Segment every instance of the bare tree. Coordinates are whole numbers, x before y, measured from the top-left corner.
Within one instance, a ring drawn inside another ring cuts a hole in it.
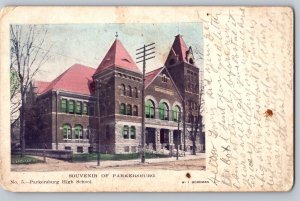
[[[200,140],[200,135],[202,134],[203,122],[203,115],[202,117],[204,101],[203,98],[203,86],[201,85],[199,93],[199,102],[200,103],[196,104],[197,114],[196,116],[190,116],[191,118],[190,119],[191,127],[190,125],[191,130],[189,132],[190,138],[192,142],[192,154],[195,155],[196,155],[197,146],[196,145],[197,140],[201,141]]]
[[[42,66],[49,58],[49,52],[51,47],[44,49],[46,34],[47,36],[47,29],[43,26],[39,25],[10,25],[10,54],[11,62],[10,66],[11,74],[11,118],[11,124],[15,123],[18,119],[20,122],[20,137],[21,153],[23,157],[25,146],[25,124],[26,102],[26,93],[29,89],[34,77],[39,71]]]

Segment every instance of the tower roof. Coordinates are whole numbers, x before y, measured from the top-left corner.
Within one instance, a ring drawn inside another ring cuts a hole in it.
[[[89,67],[79,64],[74,64],[68,69],[51,82],[49,83],[47,87],[46,86],[42,92],[41,89],[37,89],[39,90],[41,94],[53,90],[60,90],[65,91],[82,94],[86,95],[90,95],[91,93],[89,86],[93,79],[92,78],[93,73],[94,75],[95,69],[90,67]]]
[[[183,61],[187,62],[186,58],[186,54],[188,50],[188,48],[184,40],[183,39],[182,35],[179,34],[175,36],[175,39],[173,43],[167,59],[166,61],[168,61],[169,57],[174,56],[172,55],[177,55],[179,61]]]
[[[116,39],[108,51],[100,64],[97,69],[95,73],[96,74],[110,67],[114,66],[125,69],[131,71],[139,73],[141,73],[141,72],[136,64],[133,60],[128,52],[124,47],[122,43],[117,39]]]

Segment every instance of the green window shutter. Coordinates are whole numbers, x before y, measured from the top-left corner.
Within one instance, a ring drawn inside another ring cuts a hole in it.
[[[172,112],[173,121],[175,121],[176,123],[177,119],[177,112],[175,111],[175,107]]]
[[[62,99],[61,102],[61,112],[67,112],[67,100],[66,99]]]
[[[80,106],[82,106],[81,102],[77,101],[76,102],[76,112],[77,114],[81,114],[82,112],[82,107]]]
[[[88,113],[87,103],[85,102],[81,105],[83,105],[82,110],[82,114],[87,115]]]
[[[145,111],[146,117],[150,117],[150,108],[151,102],[148,100],[145,105]]]
[[[159,108],[159,116],[161,120],[164,120],[164,112],[165,108],[163,103],[160,103]]]
[[[64,124],[63,127],[63,138],[66,139],[71,139],[71,136],[68,136],[68,133],[71,128],[68,124]],[[70,135],[72,134],[70,133],[69,133]]]
[[[172,117],[173,115],[173,120],[177,122],[179,118],[180,112],[180,108],[177,106],[176,105],[173,109],[173,113]]]
[[[73,100],[69,100],[68,103],[68,112],[70,113],[74,113],[74,101]]]
[[[63,128],[63,138],[66,139],[67,139],[67,125],[64,125]]]
[[[75,139],[80,139],[82,134],[82,126],[80,125],[76,125],[75,128]]]

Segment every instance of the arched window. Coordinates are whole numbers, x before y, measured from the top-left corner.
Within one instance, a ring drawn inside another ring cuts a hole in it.
[[[124,125],[122,129],[122,134],[124,139],[129,139],[129,127],[126,125]]]
[[[128,96],[132,97],[132,88],[129,84],[128,87]]]
[[[177,105],[173,108],[173,115],[172,113],[173,119],[173,121],[178,122],[179,119],[180,121],[180,115],[181,115],[180,111],[180,107]]]
[[[125,104],[123,103],[121,103],[119,107],[120,111],[120,115],[121,114],[125,115],[126,113],[125,108]]]
[[[126,108],[126,114],[128,115],[132,115],[132,107],[129,103]]]
[[[138,98],[138,90],[136,86],[134,89],[134,91],[135,97]]]
[[[131,126],[130,129],[130,139],[135,139],[136,137],[136,130],[135,126]]]
[[[145,110],[146,118],[154,118],[155,116],[155,109],[153,101],[149,100],[147,100],[145,106]]]
[[[71,126],[68,124],[64,124],[63,127],[63,138],[66,139],[72,139],[72,133]]]
[[[169,120],[169,112],[167,104],[165,102],[161,102],[163,103],[160,103],[159,108],[159,116],[161,120]]]
[[[122,84],[120,86],[120,94],[124,96],[126,95],[126,91],[125,86],[126,85]]]
[[[138,108],[135,104],[133,107],[133,116],[138,116]]]
[[[81,125],[77,124],[76,126],[75,124],[75,139],[83,139],[83,129]]]
[[[165,74],[163,74],[162,79],[162,81],[166,83],[167,82],[167,78]]]

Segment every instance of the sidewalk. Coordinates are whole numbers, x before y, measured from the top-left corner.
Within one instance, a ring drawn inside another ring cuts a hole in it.
[[[141,159],[126,160],[116,161],[101,161],[101,158],[100,161],[100,166],[97,166],[97,161],[81,163],[82,164],[87,165],[94,168],[113,167],[131,166],[140,165],[157,164],[162,163],[168,162],[177,161],[176,157],[171,157],[169,158],[158,158],[146,159],[144,164],[142,162],[141,164]],[[197,153],[197,155],[190,155],[182,156],[178,158],[178,161],[184,161],[200,159],[205,159],[205,153]]]

